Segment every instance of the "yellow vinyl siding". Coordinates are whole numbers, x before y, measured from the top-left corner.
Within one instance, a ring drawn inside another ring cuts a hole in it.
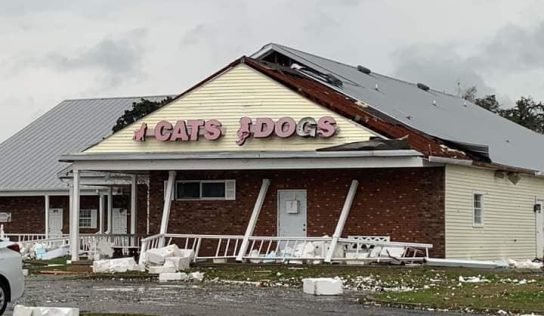
[[[446,170],[445,218],[446,222],[446,257],[460,259],[532,259],[536,256],[535,217],[533,206],[536,199],[544,197],[544,179],[537,178],[532,176],[522,176],[521,180],[515,185],[506,178],[495,177],[495,172],[491,170],[451,165],[447,165]],[[473,193],[483,193],[483,226],[473,226]]]
[[[86,153],[137,152],[217,151],[249,150],[256,151],[273,151],[278,150],[287,151],[314,150],[319,148],[357,141],[364,141],[375,135],[371,131],[339,115],[306,99],[246,65],[241,64],[224,73],[172,103],[118,132],[87,150]],[[240,117],[247,116],[252,118],[269,117],[275,120],[286,115],[298,120],[307,116],[318,118],[326,115],[331,116],[337,121],[338,131],[336,135],[328,139],[320,138],[304,138],[294,136],[288,139],[280,139],[275,137],[268,139],[249,139],[244,146],[237,146],[236,141]],[[209,141],[203,138],[195,142],[160,142],[152,138],[140,143],[132,140],[133,134],[143,121],[151,127],[163,119],[171,122],[188,119],[218,119],[224,127],[224,136],[217,141]]]

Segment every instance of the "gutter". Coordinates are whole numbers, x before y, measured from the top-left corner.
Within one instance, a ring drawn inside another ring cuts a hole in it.
[[[535,170],[507,166],[495,163],[489,163],[471,160],[463,159],[456,159],[444,157],[434,156],[430,156],[426,159],[430,162],[436,163],[457,165],[464,166],[474,167],[488,169],[498,170],[517,173],[527,174],[535,176],[544,177],[544,172]]]
[[[62,155],[59,160],[63,162],[88,161],[129,160],[182,160],[199,159],[203,160],[232,159],[295,159],[318,158],[353,158],[376,157],[419,157],[423,155],[416,150],[378,150],[374,151],[351,151],[329,152],[307,151],[288,151],[280,152],[276,151],[262,152],[243,151],[225,152],[177,152],[155,153],[112,153],[80,154]]]

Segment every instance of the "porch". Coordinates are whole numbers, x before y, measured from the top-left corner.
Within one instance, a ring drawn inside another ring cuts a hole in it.
[[[390,240],[412,241],[373,231],[365,231],[364,227],[381,226],[370,223],[358,223],[353,221],[345,228],[357,192],[368,188],[360,188],[359,183],[364,171],[379,170],[405,170],[406,178],[410,177],[410,170],[424,170],[436,166],[421,159],[418,153],[410,150],[393,151],[352,152],[240,153],[163,154],[125,155],[118,160],[109,155],[97,156],[71,156],[69,161],[73,162],[72,219],[77,217],[80,180],[84,172],[113,172],[149,177],[148,210],[148,236],[140,242],[140,255],[151,249],[173,244],[195,251],[195,261],[199,260],[275,261],[312,260],[316,262],[343,262],[351,260],[404,260],[417,261],[429,256],[430,243],[421,241],[396,243]],[[71,220],[70,244],[72,260],[78,260],[82,241],[76,222]],[[218,190],[215,186],[203,187],[207,182],[221,182],[226,186]],[[219,199],[207,198],[202,192],[207,190],[212,194],[221,194]],[[239,183],[234,193],[229,192],[228,181]],[[358,200],[356,209],[360,214],[362,202]],[[380,183],[379,191],[389,189]],[[311,247],[312,256],[305,256]],[[202,182],[198,185],[185,185],[185,184]],[[328,200],[321,205],[321,198]],[[402,219],[395,222],[401,226]],[[182,190],[187,196],[178,194]],[[334,187],[326,187],[331,182]]]

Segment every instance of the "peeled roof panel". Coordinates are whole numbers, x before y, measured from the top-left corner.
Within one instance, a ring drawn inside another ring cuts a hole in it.
[[[271,43],[255,56],[258,57],[267,51],[274,50],[300,63],[325,73],[331,73],[343,81],[343,87],[332,87],[351,97],[366,103],[371,107],[399,121],[424,133],[449,141],[489,146],[490,157],[493,162],[511,166],[536,170],[544,170],[544,136],[501,117],[459,97],[441,92],[432,89],[432,82],[424,83],[431,87],[430,91],[425,91],[417,87],[415,83],[410,83],[372,72],[368,75],[358,71],[356,67],[344,64],[287,47]]]
[[[143,98],[154,101],[159,101],[169,96],[146,96],[142,97],[112,98],[71,100],[64,101],[49,111],[8,139],[0,144],[0,191],[18,191],[67,190],[66,185],[58,179],[57,173],[66,168],[69,164],[58,162],[59,157],[64,154],[79,152],[112,133],[112,128],[119,117],[136,102]]]

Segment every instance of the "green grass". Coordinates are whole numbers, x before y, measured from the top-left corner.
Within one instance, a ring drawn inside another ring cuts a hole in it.
[[[406,306],[458,310],[495,311],[503,309],[510,312],[529,313],[544,313],[544,275],[540,272],[512,270],[485,270],[463,269],[430,269],[426,268],[419,271],[415,270],[404,272],[404,284],[414,288],[414,291],[400,292],[390,292],[386,291],[370,294],[366,298],[366,302],[377,302],[395,306]],[[488,282],[480,283],[465,283],[459,282],[459,276],[467,277],[474,276],[485,278]],[[524,284],[521,280],[526,280],[529,282]]]
[[[44,270],[59,270],[63,271],[67,270],[68,265],[67,264],[68,257],[60,257],[62,258],[57,258],[50,260],[26,260],[24,263],[24,268],[29,270],[31,274],[33,272],[35,273]],[[53,265],[55,266],[48,266]]]

